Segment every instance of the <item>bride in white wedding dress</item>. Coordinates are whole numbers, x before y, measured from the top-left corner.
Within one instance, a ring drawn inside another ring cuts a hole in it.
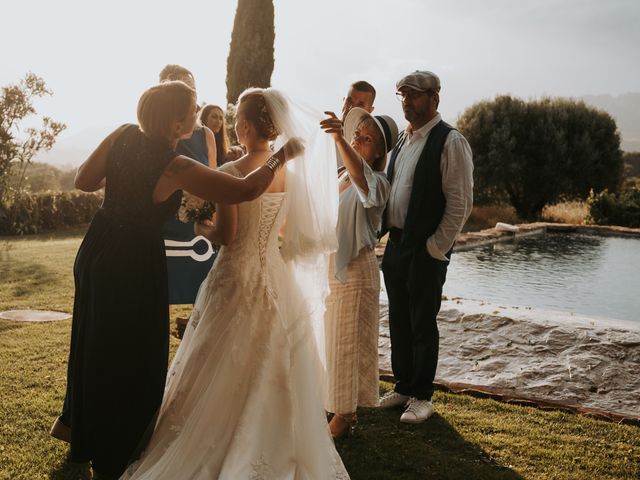
[[[278,137],[278,143],[300,134],[308,140],[305,154],[278,173],[269,190],[257,200],[236,205],[218,205],[217,224],[203,227],[201,232],[222,245],[214,266],[201,286],[188,327],[169,371],[163,402],[153,435],[141,458],[128,468],[122,479],[234,479],[320,480],[349,478],[330,436],[323,407],[321,343],[323,301],[327,291],[326,255],[335,245],[335,223],[338,197],[335,179],[335,163],[317,155],[336,155],[330,143],[322,135],[310,140],[321,117],[314,118],[306,132],[292,110],[293,106],[275,89],[250,89],[240,96],[235,132],[248,151],[246,156],[220,168],[234,176],[245,176],[271,156],[270,141]],[[286,221],[282,239],[278,235]]]

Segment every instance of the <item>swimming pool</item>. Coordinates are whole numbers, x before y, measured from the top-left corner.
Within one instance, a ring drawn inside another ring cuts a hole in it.
[[[602,236],[590,234],[549,232],[544,234],[526,237],[507,242],[490,244],[454,253],[448,272],[443,294],[450,298],[458,297],[514,306],[529,307],[640,322],[640,239]]]

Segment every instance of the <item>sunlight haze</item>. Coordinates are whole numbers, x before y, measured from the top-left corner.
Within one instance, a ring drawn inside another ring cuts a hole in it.
[[[273,85],[320,110],[338,110],[349,83],[364,78],[377,88],[376,112],[389,114],[405,125],[400,106],[394,96],[396,80],[415,69],[430,69],[442,77],[441,112],[445,119],[453,122],[468,107],[480,100],[493,98],[498,94],[510,94],[527,99],[551,96],[621,95],[640,91],[640,64],[637,59],[639,41],[640,5],[636,0],[615,0],[607,2],[545,0],[527,3],[502,0],[437,2],[412,0],[327,1],[275,0],[276,34]],[[226,66],[236,1],[134,1],[24,0],[19,2],[2,0],[3,26],[0,37],[4,46],[0,85],[15,83],[29,70],[43,77],[55,96],[37,102],[38,111],[68,125],[54,150],[45,156],[48,161],[64,165],[63,149],[87,148],[112,128],[124,122],[135,122],[135,106],[142,91],[157,81],[158,72],[166,63],[179,63],[195,74],[200,102],[224,104]]]

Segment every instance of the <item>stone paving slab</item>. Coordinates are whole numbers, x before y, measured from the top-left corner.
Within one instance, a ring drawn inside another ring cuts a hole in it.
[[[468,301],[443,301],[443,308],[438,317],[440,336],[440,351],[436,382],[445,386],[462,385],[469,389],[481,390],[511,399],[523,399],[541,404],[566,406],[575,411],[597,411],[623,418],[640,419],[640,328],[632,323],[607,323],[550,312],[472,304]],[[391,374],[390,354],[391,350],[388,326],[388,307],[381,304],[380,317],[379,360],[382,377]]]
[[[63,312],[35,310],[11,310],[0,312],[0,319],[24,322],[45,322],[67,320],[71,318],[70,314]]]

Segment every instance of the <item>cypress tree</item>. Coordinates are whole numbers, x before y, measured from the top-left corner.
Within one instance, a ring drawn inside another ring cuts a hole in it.
[[[231,40],[229,55],[227,61],[227,75],[226,79],[227,93],[227,103],[234,104],[242,91],[249,87],[269,87],[274,66],[274,42],[275,38],[274,15],[274,6],[272,0],[238,0]]]

